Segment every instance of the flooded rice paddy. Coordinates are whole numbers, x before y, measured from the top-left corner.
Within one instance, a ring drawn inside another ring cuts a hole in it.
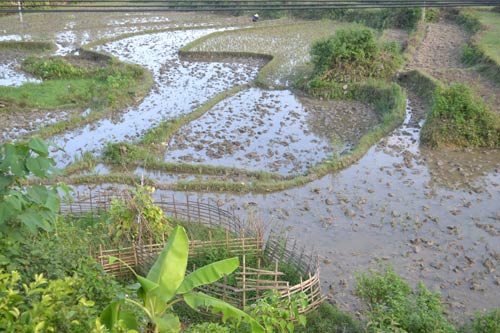
[[[343,153],[348,149],[349,141],[341,137],[347,127],[348,118],[362,118],[370,128],[379,122],[375,112],[361,103],[350,103],[334,102],[322,103],[322,109],[310,102],[304,104],[289,90],[266,90],[251,88],[222,101],[203,116],[180,129],[168,144],[165,155],[166,161],[227,166],[234,166],[254,171],[264,170],[279,173],[283,175],[292,175],[305,172],[313,166],[323,161],[331,155]],[[334,121],[346,121],[342,126],[334,126]]]
[[[283,228],[298,240],[301,245],[314,249],[320,255],[324,293],[343,309],[360,309],[353,292],[356,273],[377,267],[380,262],[392,262],[396,271],[414,284],[422,280],[430,289],[441,292],[451,314],[458,319],[475,311],[500,306],[500,152],[496,150],[441,152],[424,151],[419,148],[421,117],[425,112],[419,100],[411,96],[406,120],[403,126],[371,148],[359,162],[338,173],[329,175],[301,187],[270,194],[222,194],[157,191],[158,195],[169,195],[181,200],[187,195],[214,202],[224,208],[233,210],[242,218],[259,219],[266,227]],[[378,120],[370,109],[360,104],[329,104],[294,96],[291,92],[251,88],[222,101],[200,118],[182,128],[169,144],[165,159],[173,160],[192,155],[191,163],[222,164],[230,166],[239,163],[247,168],[268,167],[284,174],[301,171],[330,154],[347,149]],[[147,129],[164,120],[190,112],[217,93],[256,78],[260,63],[190,62],[178,58],[176,52],[181,46],[216,29],[188,29],[174,32],[163,32],[130,37],[106,43],[98,48],[124,60],[142,65],[152,71],[156,86],[139,106],[130,108],[111,119],[105,119],[54,139],[65,147],[67,156],[57,155],[59,165],[67,164],[74,156],[89,150],[100,150],[105,142],[127,140],[136,142]],[[56,40],[61,46],[58,51],[79,47],[80,43],[162,25],[224,23],[229,27],[241,23],[241,18],[231,19],[208,16],[189,20],[187,15],[177,13],[164,15],[117,15],[106,18],[95,15],[45,17],[26,15],[22,35],[35,40]],[[4,36],[16,36],[16,24],[12,17],[0,18],[0,33]],[[280,162],[287,149],[295,154],[299,164]],[[158,180],[168,182],[180,179],[157,173]],[[34,117],[35,125],[43,126],[43,116],[38,122]],[[98,172],[107,172],[106,166],[101,166]],[[101,185],[97,188],[109,189],[110,185]],[[22,125],[14,129],[22,132]]]
[[[250,82],[257,74],[259,65],[247,63],[195,62],[182,61],[177,54],[178,49],[187,43],[214,31],[212,28],[202,30],[183,30],[136,36],[105,44],[97,49],[112,54],[122,60],[142,65],[153,73],[155,84],[152,91],[139,106],[130,108],[123,113],[112,119],[104,119],[97,122],[55,138],[54,142],[65,150],[55,156],[59,166],[63,165],[74,156],[79,156],[86,151],[98,152],[107,142],[130,141],[137,141],[147,129],[157,126],[162,121],[174,118],[189,113],[217,94],[234,86]]]

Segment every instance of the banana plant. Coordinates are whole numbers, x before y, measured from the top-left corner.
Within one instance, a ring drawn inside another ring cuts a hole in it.
[[[183,301],[189,306],[197,311],[200,307],[210,308],[213,313],[222,313],[224,322],[228,319],[235,319],[238,323],[242,320],[249,324],[253,332],[257,333],[264,332],[264,328],[248,314],[225,302],[200,292],[192,291],[197,287],[217,281],[225,275],[230,274],[240,265],[238,257],[218,261],[200,268],[185,277],[188,258],[188,237],[183,227],[177,226],[156,261],[145,278],[139,275],[130,267],[129,267],[136,276],[139,286],[137,293],[140,302],[127,297],[115,301],[105,308],[101,315],[101,322],[112,332],[116,332],[117,327],[124,328],[129,332],[139,331],[139,324],[131,311],[122,310],[122,306],[126,303],[132,304],[142,310],[148,317],[148,331],[156,333],[175,333],[180,332],[181,327],[179,319],[172,310],[172,306],[177,303]],[[120,259],[110,256],[110,263]]]

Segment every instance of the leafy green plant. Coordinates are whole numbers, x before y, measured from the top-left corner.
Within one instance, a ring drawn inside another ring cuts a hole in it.
[[[79,78],[83,77],[87,74],[85,69],[81,68],[76,68],[61,57],[51,58],[46,58],[28,57],[22,64],[24,70],[28,72],[34,76],[44,80],[55,79],[68,79]]]
[[[472,66],[480,62],[483,56],[482,52],[478,50],[478,48],[473,46],[473,45],[468,44],[464,44],[461,48],[460,53],[460,58],[461,62],[465,64],[465,65]]]
[[[489,312],[483,314],[477,313],[473,320],[471,327],[466,332],[481,333],[496,333],[500,332],[500,308],[498,308],[489,311]]]
[[[162,236],[168,237],[172,230],[172,226],[161,208],[155,205],[152,196],[155,188],[148,186],[138,186],[136,189],[131,191],[127,199],[112,199],[107,223],[110,235],[114,235],[114,239],[116,243],[128,243],[142,239],[158,241],[162,241]]]
[[[35,235],[39,229],[51,232],[59,207],[60,200],[57,190],[58,186],[47,187],[40,185],[24,185],[23,183],[31,174],[45,180],[58,170],[54,168],[55,162],[48,155],[49,146],[42,140],[38,138],[31,138],[28,142],[8,143],[0,144],[0,236],[5,240],[0,245],[0,267],[9,265],[13,258],[18,258],[22,256],[19,248],[21,243],[25,242],[31,236]],[[68,189],[64,185],[62,188]]]
[[[472,13],[468,11],[461,11],[456,18],[457,22],[467,31],[472,34],[473,34],[483,29],[483,26],[477,16]]]
[[[356,291],[357,295],[365,302],[368,307],[367,315],[368,319],[368,323],[367,328],[369,332],[392,332],[431,333],[444,332],[451,333],[456,332],[454,328],[447,320],[444,315],[444,308],[440,298],[439,294],[429,292],[423,283],[419,283],[416,291],[413,291],[406,281],[399,277],[392,268],[388,267],[384,272],[371,271],[369,275],[362,274],[358,277]]]
[[[423,145],[434,147],[452,146],[457,147],[496,147],[500,146],[500,132],[498,116],[492,113],[480,98],[476,97],[470,88],[462,84],[456,84],[449,87],[438,87],[434,96],[434,102],[430,113],[427,118],[421,133],[421,141]]]
[[[223,322],[230,318],[239,322],[243,320],[250,324],[253,332],[264,332],[263,328],[251,317],[242,311],[222,301],[202,293],[192,291],[197,287],[217,281],[224,275],[232,273],[239,266],[239,260],[235,258],[227,259],[204,266],[185,276],[188,258],[188,238],[184,229],[178,225],[175,229],[170,238],[146,277],[135,274],[138,281],[137,295],[142,303],[128,297],[119,299],[111,303],[101,314],[101,321],[112,333],[117,325],[121,323],[131,329],[137,329],[139,324],[133,314],[128,311],[122,310],[122,306],[126,303],[133,305],[143,311],[148,319],[148,330],[155,332],[180,332],[179,318],[172,311],[172,306],[179,302],[183,301],[193,309],[197,309],[201,307],[210,308],[215,313],[220,312],[223,316]],[[112,263],[117,258],[110,258]]]
[[[366,28],[357,27],[337,30],[335,35],[325,40],[317,42],[311,48],[311,56],[314,67],[314,75],[324,81],[347,82],[359,81],[371,77],[386,78],[393,74],[394,69],[397,68],[401,60],[397,55],[395,48],[390,46],[382,48],[376,43],[374,31]]]
[[[307,321],[306,316],[299,312],[308,306],[307,296],[303,293],[295,294],[288,298],[284,298],[276,291],[272,291],[267,293],[266,297],[260,299],[255,303],[250,306],[249,312],[254,318],[258,318],[259,322],[264,326],[266,333],[280,332],[281,333],[293,333],[295,330],[296,320],[300,325],[305,326]]]
[[[20,276],[18,272],[6,273],[0,270],[0,326],[3,332],[13,333],[26,332],[89,332],[94,325],[94,318],[98,314],[93,301],[88,299],[80,293],[81,280],[77,277],[67,277],[63,279],[47,280],[42,274],[36,275],[34,281],[20,286]]]

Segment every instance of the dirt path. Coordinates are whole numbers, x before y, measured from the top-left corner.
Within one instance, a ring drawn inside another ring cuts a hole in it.
[[[413,59],[405,67],[406,70],[419,69],[424,71],[436,78],[447,84],[459,83],[463,83],[473,88],[476,92],[490,107],[495,112],[500,113],[500,98],[499,93],[500,89],[497,85],[470,68],[465,67],[460,60],[461,46],[467,43],[469,36],[457,25],[450,22],[440,22],[427,24],[424,40],[416,52]]]

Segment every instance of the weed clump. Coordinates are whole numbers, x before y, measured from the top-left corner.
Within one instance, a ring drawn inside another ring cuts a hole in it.
[[[46,58],[28,57],[23,63],[23,69],[36,77],[44,80],[53,79],[72,79],[81,78],[86,75],[86,71],[82,68],[77,68],[66,61],[62,58]]]
[[[497,308],[490,311],[485,314],[481,314],[479,313],[474,317],[472,325],[472,332],[479,333],[496,333],[500,331],[500,308]]]
[[[400,332],[423,333],[440,332],[449,333],[456,332],[455,328],[448,322],[444,314],[444,307],[441,301],[439,294],[430,292],[423,283],[419,283],[415,292],[408,283],[398,276],[392,268],[386,268],[384,272],[372,271],[369,275],[363,274],[358,277],[356,293],[368,307],[367,316],[369,320],[367,330],[369,332]]]
[[[358,27],[351,28],[339,29],[335,35],[325,40],[316,42],[312,47],[311,52],[311,56],[314,67],[314,80],[342,82],[354,82],[366,80],[368,78],[381,78],[386,79],[393,75],[394,71],[400,66],[402,60],[396,45],[393,43],[381,46],[376,42],[374,31],[370,29]]]
[[[470,88],[462,84],[456,84],[449,87],[438,87],[435,94],[432,109],[428,116],[421,133],[421,141],[422,145],[435,148],[444,147],[496,147],[500,146],[500,123],[498,117],[490,111],[480,98],[476,97]]]

